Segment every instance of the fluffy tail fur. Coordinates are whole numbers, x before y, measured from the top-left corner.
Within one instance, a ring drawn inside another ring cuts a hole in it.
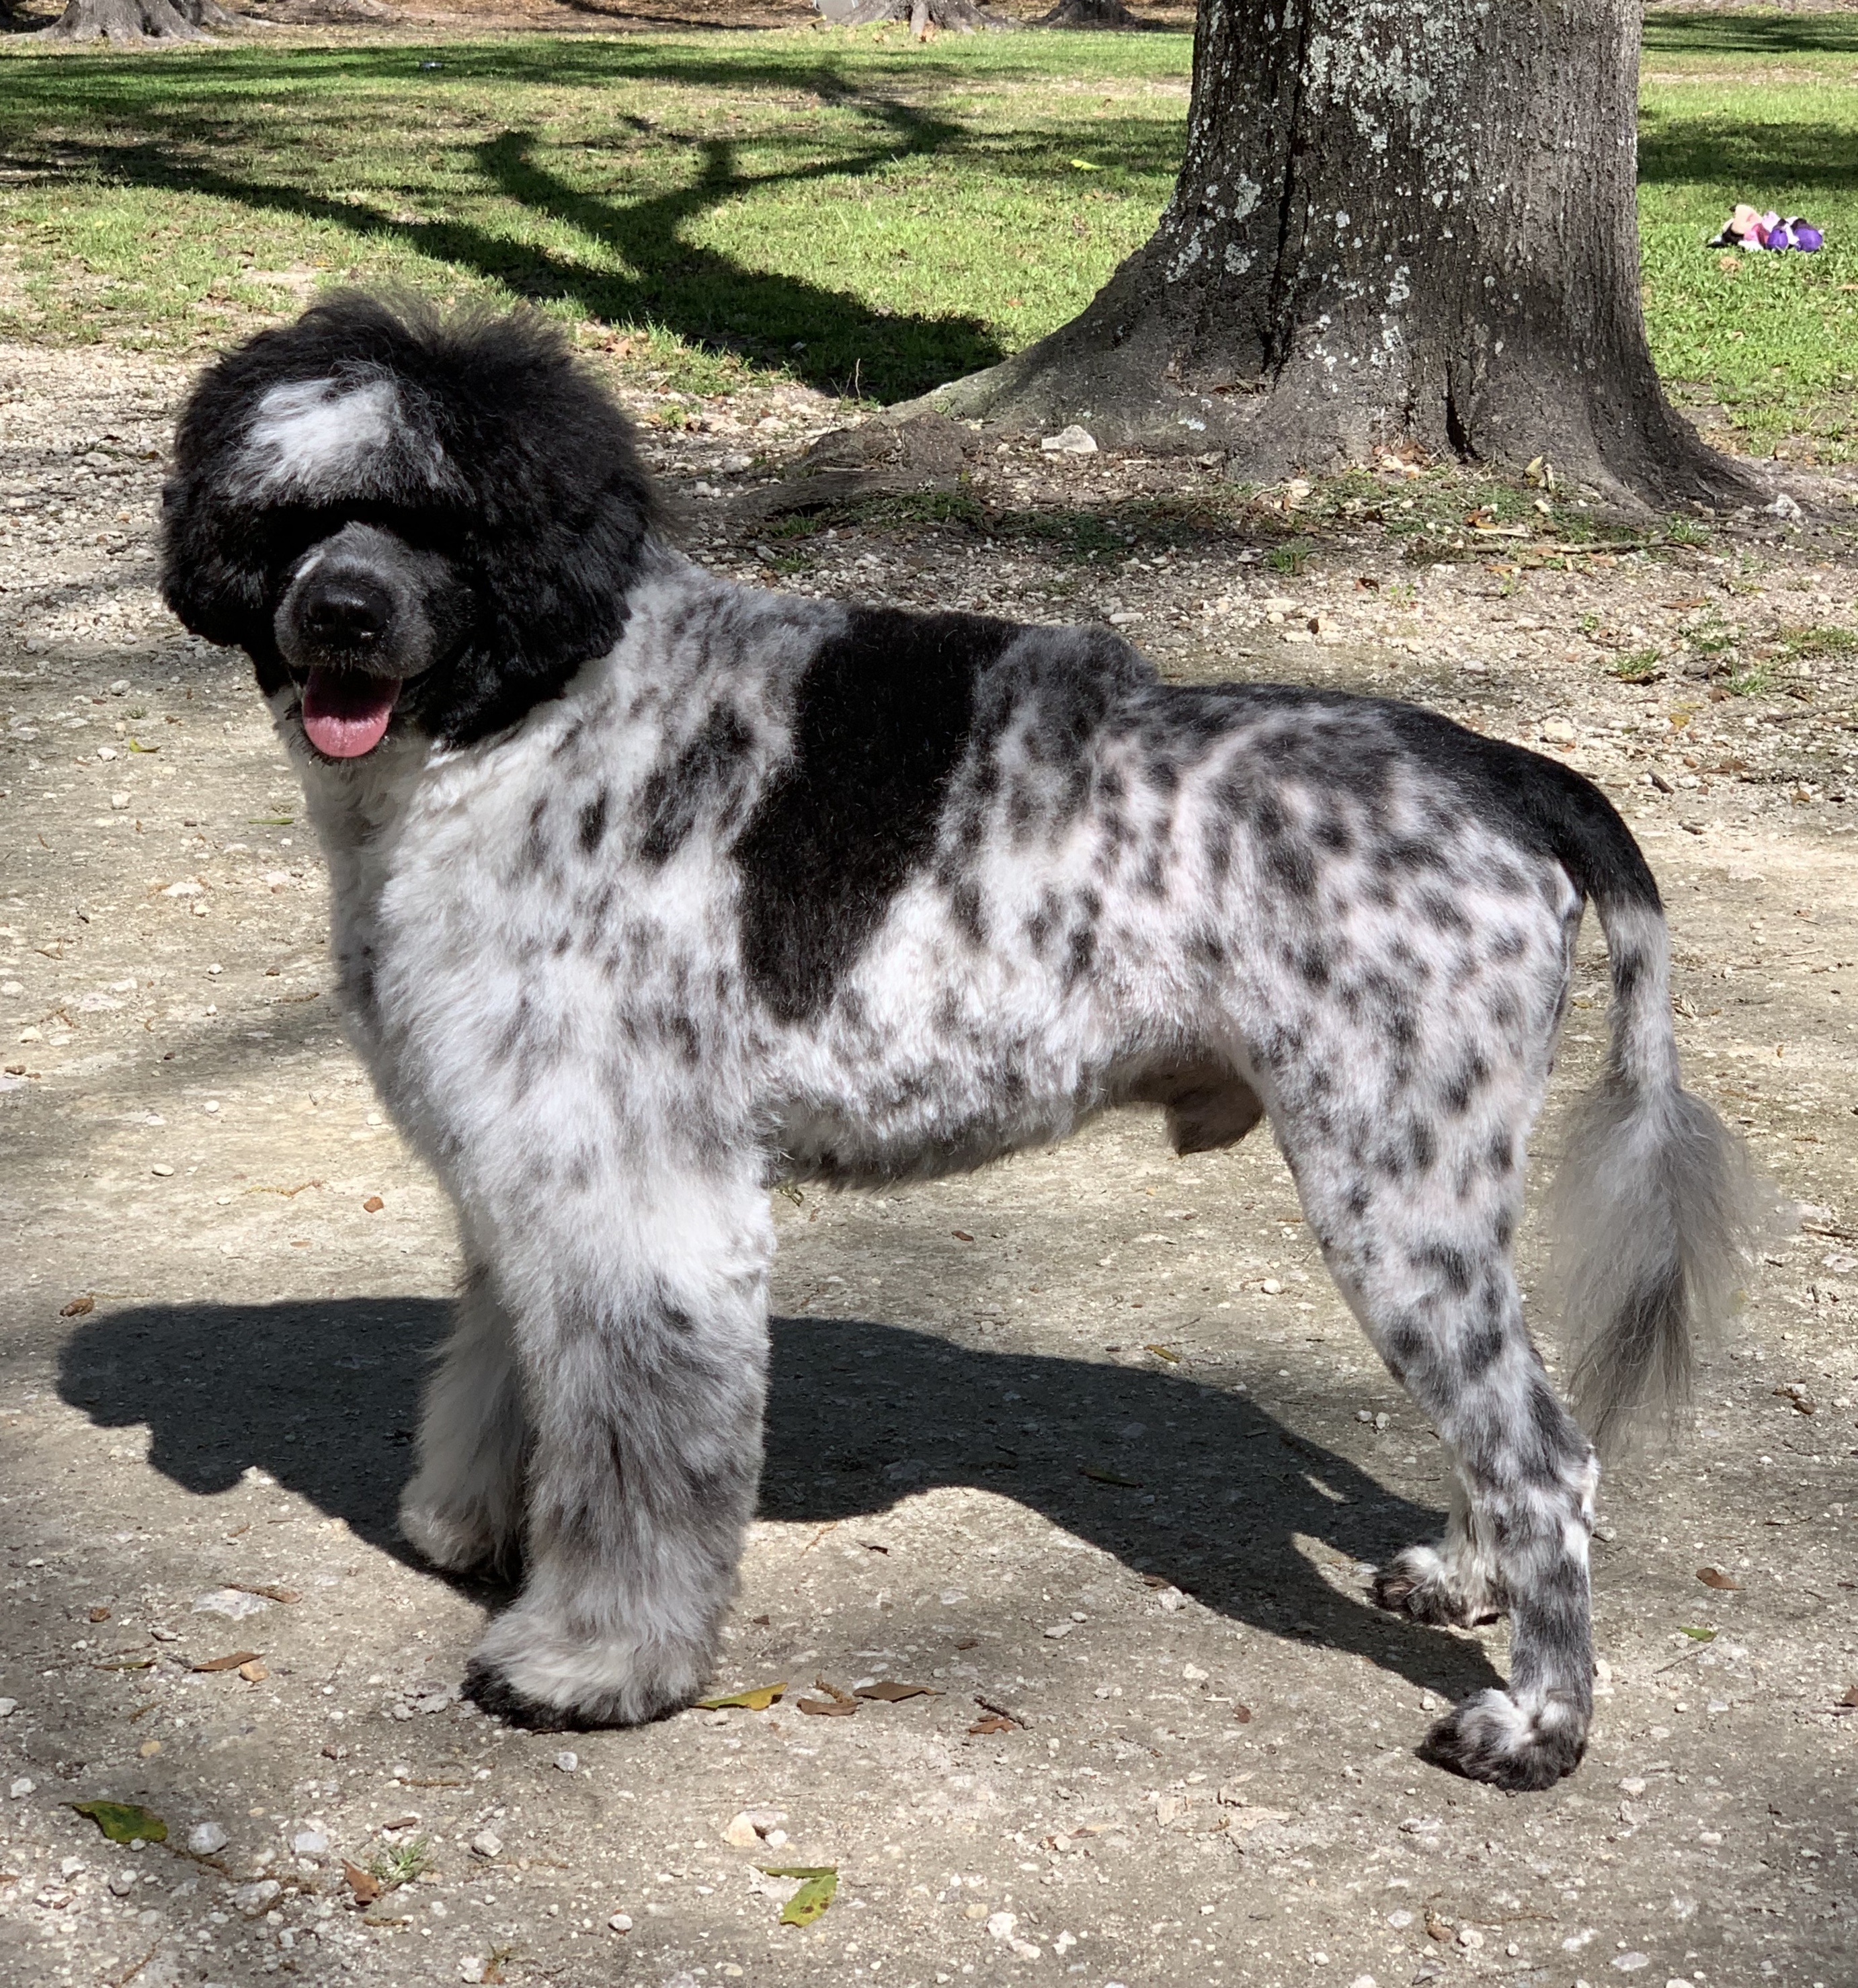
[[[1557,1275],[1574,1365],[1569,1385],[1574,1407],[1602,1453],[1619,1447],[1640,1410],[1677,1418],[1687,1406],[1697,1343],[1720,1327],[1733,1307],[1768,1209],[1741,1144],[1706,1103],[1682,1089],[1670,1006],[1668,931],[1655,888],[1618,888],[1617,872],[1594,893],[1610,955],[1613,996],[1611,1046],[1606,1075],[1577,1108],[1555,1190]]]

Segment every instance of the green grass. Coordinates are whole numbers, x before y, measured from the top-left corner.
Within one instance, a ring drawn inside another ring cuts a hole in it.
[[[0,237],[18,251],[26,300],[0,328],[161,346],[225,337],[228,322],[286,307],[292,295],[266,274],[401,279],[442,292],[528,297],[567,316],[635,330],[674,387],[714,391],[753,369],[891,400],[981,366],[1070,314],[1150,230],[1172,185],[1191,51],[1180,36],[982,37],[918,49],[900,36],[800,32],[763,35],[506,41],[371,50],[245,49],[15,59],[0,93],[0,164],[12,181]]]
[[[1667,379],[1698,390],[1679,397],[1723,404],[1749,447],[1766,451],[1793,437],[1790,453],[1845,460],[1858,455],[1858,15],[1755,13],[1652,15],[1645,25],[1640,140],[1640,218],[1646,313],[1654,353]],[[1729,267],[1701,245],[1739,201],[1806,216],[1827,230],[1826,248],[1817,255],[1737,254]]]
[[[224,343],[325,281],[397,279],[442,295],[530,298],[602,338],[628,336],[633,361],[661,384],[701,394],[777,377],[891,401],[987,363],[1066,320],[1149,231],[1170,190],[1184,128],[1191,45],[1177,35],[949,36],[919,49],[901,34],[817,31],[498,40],[378,48],[238,45],[118,56],[7,46],[0,110],[0,335],[174,350]],[[1655,355],[1682,398],[1725,404],[1751,446],[1858,455],[1858,19],[1850,15],[1657,14],[1646,24],[1641,161],[1646,308]],[[1822,255],[1741,257],[1728,272],[1701,245],[1740,197],[1806,214],[1829,229]]]

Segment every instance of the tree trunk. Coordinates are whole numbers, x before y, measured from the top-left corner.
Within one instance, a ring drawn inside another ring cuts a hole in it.
[[[73,41],[107,39],[113,44],[133,46],[153,42],[167,42],[206,39],[205,29],[239,25],[238,19],[211,0],[70,0],[57,21],[42,32],[48,37]]]
[[[932,396],[943,412],[1047,429],[1078,420],[1108,445],[1228,454],[1239,477],[1330,468],[1404,445],[1470,461],[1518,467],[1537,456],[1613,499],[1744,500],[1753,488],[1734,465],[1707,448],[1666,402],[1646,344],[1639,295],[1635,198],[1638,0],[1202,0],[1185,160],[1173,198],[1151,241],[1122,265],[1081,316],[1014,358]]]
[[[1119,0],[1058,0],[1058,4],[1031,24],[1036,27],[1092,30],[1137,30],[1149,26]]]
[[[814,0],[819,13],[835,25],[850,26],[875,25],[892,20],[907,21],[919,39],[924,39],[929,26],[950,32],[1007,29],[1016,25],[1012,20],[990,12],[972,0]]]

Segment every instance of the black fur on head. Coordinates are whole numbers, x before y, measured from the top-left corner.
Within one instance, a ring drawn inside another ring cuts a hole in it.
[[[617,641],[658,513],[626,415],[552,327],[533,313],[443,317],[423,303],[346,292],[236,348],[205,373],[182,411],[164,506],[162,593],[195,634],[247,650],[268,697],[294,684],[327,709],[384,704],[393,720],[450,744],[466,743],[513,722]]]

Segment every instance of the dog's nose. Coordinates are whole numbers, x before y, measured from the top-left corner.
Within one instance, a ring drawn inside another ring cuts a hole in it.
[[[388,631],[393,607],[386,590],[365,577],[352,575],[314,576],[303,598],[299,612],[305,633],[319,644],[335,648],[367,649],[378,644]]]

